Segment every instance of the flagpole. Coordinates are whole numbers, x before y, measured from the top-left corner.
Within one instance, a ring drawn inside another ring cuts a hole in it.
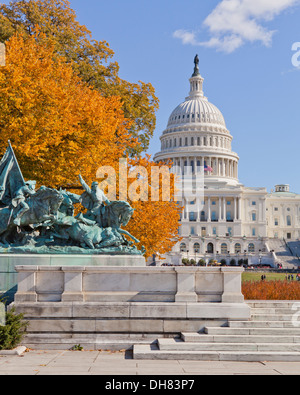
[[[12,146],[10,140],[8,140],[9,146],[11,150],[15,161],[17,165],[17,166],[22,178],[22,180],[25,186],[25,180],[24,180],[22,172],[20,168],[16,157]]]

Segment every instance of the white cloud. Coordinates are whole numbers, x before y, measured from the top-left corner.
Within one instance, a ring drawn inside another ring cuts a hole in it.
[[[233,52],[247,42],[253,42],[257,41],[268,47],[272,44],[272,39],[275,31],[267,28],[262,24],[272,20],[281,13],[290,8],[299,4],[299,0],[222,0],[205,20],[204,25],[209,31],[211,38],[207,41],[201,41],[197,40],[196,33],[183,30],[177,30],[173,36],[180,39],[185,44],[199,45],[214,48],[229,53]]]
[[[173,33],[173,37],[180,39],[181,39],[183,44],[188,44],[197,45],[197,42],[195,33],[192,33],[185,30],[177,30]]]

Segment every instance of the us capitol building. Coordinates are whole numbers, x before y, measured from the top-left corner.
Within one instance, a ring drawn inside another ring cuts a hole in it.
[[[289,185],[276,185],[274,191],[268,193],[266,188],[252,188],[244,186],[239,180],[238,175],[239,155],[232,151],[232,136],[228,130],[222,112],[203,95],[203,79],[199,71],[199,59],[196,55],[194,72],[190,80],[190,94],[171,114],[166,128],[161,137],[161,151],[155,154],[154,159],[157,162],[170,159],[176,167],[176,172],[191,180],[200,171],[204,176],[204,193],[198,195],[185,193],[182,203],[183,208],[179,229],[181,239],[165,257],[164,263],[180,264],[183,258],[193,259],[197,262],[201,259],[207,263],[213,260],[232,265],[246,263],[250,265],[263,264],[274,266],[280,264],[284,267],[300,264],[297,255],[300,251],[300,195],[290,192]]]

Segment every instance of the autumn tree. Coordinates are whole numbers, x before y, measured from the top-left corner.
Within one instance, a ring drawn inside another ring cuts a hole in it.
[[[37,27],[48,37],[52,39],[54,44],[54,51],[58,54],[64,56],[83,80],[97,89],[106,97],[120,96],[125,117],[131,120],[130,132],[133,136],[138,137],[139,144],[134,147],[128,147],[128,154],[138,154],[147,149],[155,128],[156,122],[155,112],[158,108],[158,101],[152,84],[143,82],[133,83],[123,80],[118,76],[119,68],[118,63],[112,61],[114,53],[107,42],[93,40],[91,32],[76,20],[76,14],[67,0],[13,0],[8,5],[2,4],[0,8],[0,41],[5,42],[17,32],[22,32],[29,36],[34,34]]]
[[[155,164],[147,154],[145,157],[129,158],[129,166],[128,199],[135,211],[133,216],[127,227],[130,232],[140,239],[140,245],[146,246],[147,256],[155,254],[162,255],[170,251],[180,238],[178,232],[180,216],[182,208],[177,202],[175,198],[176,192],[175,186],[176,178],[170,171],[173,162],[166,163],[162,162]]]
[[[53,41],[46,38],[43,33],[39,32],[34,35],[26,37],[19,33],[12,37],[7,43],[6,67],[0,68],[0,103],[1,107],[0,118],[0,152],[4,152],[9,138],[11,140],[25,177],[34,179],[48,186],[55,186],[78,183],[78,172],[82,172],[88,182],[92,181],[100,164],[117,162],[124,154],[128,148],[137,145],[137,141],[130,133],[130,121],[124,116],[121,100],[114,96],[105,99],[97,90],[81,80],[74,72],[71,66],[61,57],[55,54]]]
[[[158,167],[148,155],[144,158],[140,156],[132,157],[128,156],[128,149],[139,146],[140,142],[131,132],[131,121],[125,117],[121,99],[117,96],[103,97],[98,90],[80,79],[71,65],[55,51],[55,41],[51,40],[42,32],[38,31],[28,36],[20,32],[11,37],[7,42],[6,66],[0,68],[0,154],[4,153],[10,139],[25,178],[37,180],[38,184],[53,187],[78,185],[78,177],[79,171],[89,185],[97,178],[101,183],[106,175],[97,177],[99,168],[108,166],[116,172],[116,199],[120,198],[120,185],[119,160],[123,158],[126,162],[125,177],[128,181],[126,188],[126,197],[136,211],[128,225],[128,230],[141,241],[140,246],[145,245],[148,257],[157,252],[161,254],[171,249],[178,239],[178,223],[180,209],[174,200],[174,187],[171,183],[166,197],[161,184],[153,185],[152,180],[144,175],[144,189],[139,174],[145,171],[150,175],[153,168]]]

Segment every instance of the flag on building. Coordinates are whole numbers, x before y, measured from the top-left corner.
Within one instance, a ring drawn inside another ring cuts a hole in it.
[[[9,141],[9,145],[5,153],[0,162],[0,202],[4,205],[8,205],[11,201],[14,196],[16,191],[25,184],[24,179],[10,142]]]
[[[207,162],[204,162],[204,171],[207,172],[213,172],[213,169],[209,166],[205,163]]]

